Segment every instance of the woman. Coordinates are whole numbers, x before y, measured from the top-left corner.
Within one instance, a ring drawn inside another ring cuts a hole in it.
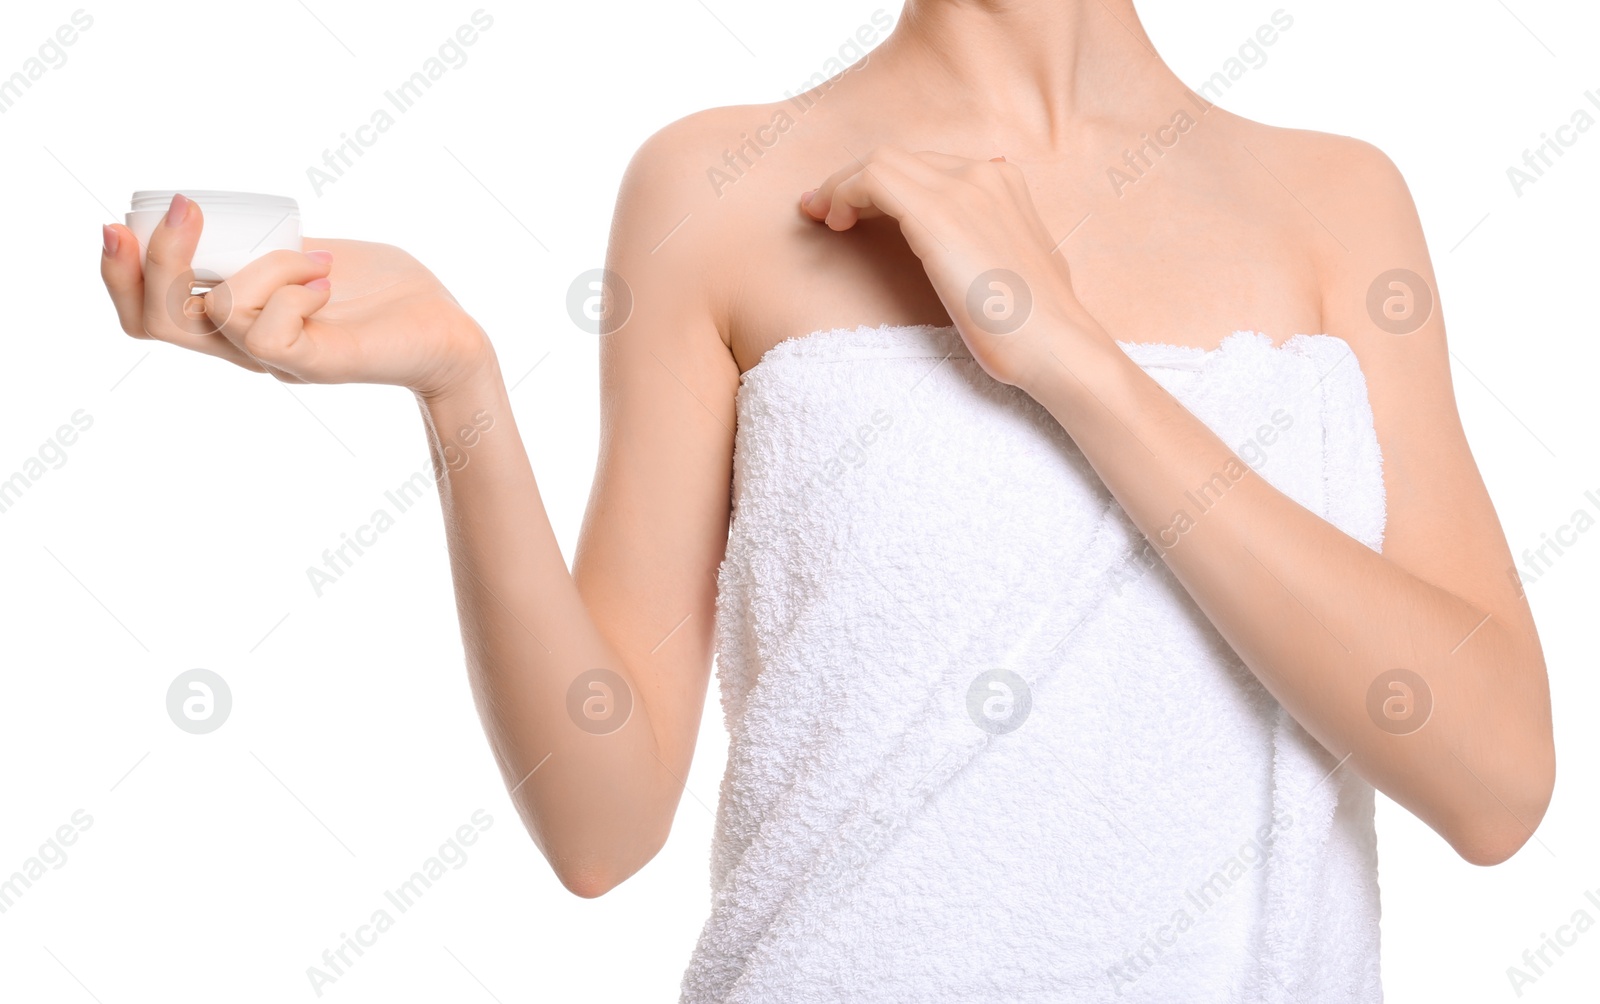
[[[1372,789],[1384,790],[1475,864],[1502,862],[1524,843],[1547,809],[1554,773],[1547,681],[1536,631],[1456,413],[1430,262],[1406,184],[1380,151],[1349,138],[1263,126],[1205,104],[1160,61],[1128,0],[909,0],[899,26],[869,57],[791,104],[713,109],[668,125],[642,145],[621,185],[604,281],[602,454],[571,574],[557,549],[487,336],[423,267],[396,248],[327,239],[263,258],[177,314],[152,295],[181,281],[203,223],[181,195],[150,242],[147,268],[127,230],[108,226],[102,272],[125,328],[292,381],[397,383],[416,393],[436,460],[472,687],[492,746],[525,825],[569,890],[593,898],[631,876],[662,847],[683,790],[715,652],[732,744],[713,851],[714,906],[685,979],[683,1000],[1380,1000]]]

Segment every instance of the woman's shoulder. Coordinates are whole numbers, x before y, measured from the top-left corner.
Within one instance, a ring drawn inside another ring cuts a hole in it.
[[[1324,330],[1339,332],[1363,358],[1364,369],[1379,364],[1365,350],[1395,343],[1380,320],[1384,305],[1403,295],[1419,304],[1437,302],[1437,285],[1420,216],[1409,187],[1398,166],[1381,148],[1363,139],[1307,129],[1292,129],[1239,120],[1238,145],[1245,155],[1236,166],[1241,177],[1253,177],[1262,190],[1279,193],[1284,217],[1299,228],[1317,274]]]
[[[739,307],[751,299],[750,285],[797,268],[792,234],[800,229],[798,199],[803,187],[813,187],[827,172],[817,173],[820,115],[806,118],[803,131],[784,103],[721,106],[697,111],[660,126],[642,140],[626,166],[618,189],[610,236],[610,257],[636,295],[696,304],[718,331],[724,345],[731,345]]]
[[[720,106],[691,113],[661,126],[641,143],[630,162],[626,176],[637,183],[670,189],[683,201],[724,205],[740,201],[732,198],[742,192],[771,187],[810,159],[806,153],[816,142],[815,130],[802,128],[806,111],[792,99],[773,103]]]
[[[717,107],[695,112],[659,127],[639,144],[624,170],[617,193],[612,232],[613,241],[647,242],[652,260],[674,259],[693,264],[701,271],[724,253],[729,236],[740,228],[741,200],[728,197],[733,186],[720,180],[730,170],[729,160],[738,165],[737,148],[763,113],[763,105]]]
[[[1305,231],[1323,277],[1325,288],[1369,281],[1369,272],[1391,258],[1395,261],[1383,268],[1404,266],[1423,272],[1418,260],[1426,260],[1421,224],[1409,186],[1396,163],[1380,147],[1360,138],[1313,130],[1274,126],[1228,115],[1228,144],[1238,150],[1231,167],[1245,183],[1284,198]]]
[[[1308,129],[1275,126],[1228,114],[1228,127],[1249,155],[1260,161],[1263,169],[1275,174],[1286,184],[1292,179],[1313,188],[1330,192],[1386,189],[1405,184],[1398,168],[1386,153],[1374,144],[1356,137]]]

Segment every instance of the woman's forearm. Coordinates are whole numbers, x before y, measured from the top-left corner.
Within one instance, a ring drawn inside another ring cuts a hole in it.
[[[648,220],[650,261],[629,275],[636,288],[658,287],[634,313],[628,335],[608,334],[601,352],[602,408],[621,446],[602,454],[574,573],[569,572],[546,516],[489,340],[434,274],[401,248],[368,242],[303,238],[304,253],[278,250],[255,259],[180,312],[160,292],[189,289],[204,216],[200,205],[177,193],[146,243],[122,225],[105,228],[100,270],[126,333],[217,355],[288,382],[382,384],[409,388],[417,397],[433,449],[471,684],[492,749],[525,824],[566,887],[581,895],[598,895],[640,868],[663,845],[689,769],[709,678],[715,571],[726,541],[732,444],[727,432],[738,373],[694,282],[708,251],[680,237],[671,254],[655,255],[657,220]],[[644,239],[625,232],[613,236],[623,261]]]
[[[491,746],[523,821],[565,885],[578,895],[598,895],[646,863],[664,840],[676,802],[638,686],[586,609],[555,538],[512,413],[505,384],[491,350],[475,373],[446,391],[419,398],[438,479],[463,640],[473,694]]]
[[[1101,332],[1090,338],[1065,340],[1027,389],[1059,420],[1125,510],[1213,624],[1265,686],[1320,743],[1444,835],[1466,858],[1484,863],[1507,856],[1533,832],[1548,796],[1548,700],[1535,685],[1544,675],[1536,636],[1395,565],[1273,487]],[[1377,727],[1367,713],[1369,691],[1378,675],[1395,668],[1411,669],[1426,681],[1434,708],[1425,728],[1401,737]],[[1213,483],[1226,464],[1230,477],[1225,496],[1174,534],[1174,515],[1192,508],[1185,495]]]

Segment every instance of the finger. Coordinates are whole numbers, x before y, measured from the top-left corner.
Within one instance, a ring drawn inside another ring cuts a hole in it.
[[[888,195],[884,183],[884,170],[880,164],[876,175],[870,166],[862,168],[841,181],[834,188],[822,221],[832,230],[841,231],[851,229],[860,219],[870,219],[886,215],[886,207],[877,206],[873,193]]]
[[[839,187],[863,172],[875,169],[891,169],[910,176],[929,188],[936,188],[943,174],[940,168],[923,160],[923,154],[912,154],[894,145],[886,144],[873,150],[864,161],[857,157],[852,164],[829,175],[807,201],[804,208],[813,219],[829,221],[829,225],[835,229],[848,229],[854,220],[883,214],[875,212],[855,214],[850,224],[839,226],[830,218]],[[934,154],[951,165],[966,163],[963,158]],[[840,223],[851,216],[848,210],[845,214],[837,218]],[[853,207],[865,210],[869,207]]]
[[[144,284],[137,239],[127,227],[119,224],[111,224],[102,226],[103,245],[100,265],[102,277],[117,313],[120,326],[128,336],[144,339],[149,337],[144,328],[142,308]]]
[[[145,295],[143,302],[143,322],[146,333],[151,337],[190,347],[199,336],[210,335],[214,330],[204,316],[188,309],[193,285],[192,258],[203,227],[203,213],[198,205],[180,194],[175,194],[167,212],[152,230],[145,253],[143,272]]]
[[[188,279],[181,279],[170,288],[165,308],[170,316],[196,328],[198,333],[180,333],[161,339],[185,349],[224,359],[253,372],[265,372],[266,368],[217,331],[207,315],[206,294],[190,295],[187,290]]]
[[[968,158],[936,151],[924,150],[915,152],[914,156],[935,169],[947,171],[984,163],[1003,158],[992,158],[988,161]]]
[[[245,334],[254,323],[271,295],[279,288],[288,285],[301,285],[313,279],[327,276],[331,268],[332,252],[320,250],[305,253],[279,249],[249,262],[225,282],[209,291],[204,298],[206,314],[215,326],[231,343],[241,348]]]
[[[956,179],[994,191],[1008,189],[1014,194],[1027,192],[1025,176],[1019,167],[1001,155],[983,160],[966,158],[933,151],[920,151],[897,163],[902,169],[915,175],[917,169],[930,170],[937,173],[942,179]]]
[[[142,307],[144,329],[148,336],[188,349],[223,358],[252,371],[261,372],[261,366],[226,340],[207,316],[204,295],[196,295],[192,259],[203,228],[203,214],[199,204],[176,193],[167,212],[153,230],[146,250],[143,271],[144,293]]]
[[[243,347],[252,357],[269,367],[310,382],[342,382],[345,373],[335,357],[346,353],[331,353],[323,341],[331,336],[325,332],[322,340],[308,330],[308,318],[328,302],[330,295],[330,282],[322,276],[301,285],[283,285],[273,292],[244,336]]]
[[[138,241],[132,231],[119,223],[103,226],[102,276],[118,315],[119,323],[125,333],[135,338],[148,339],[153,337],[146,324],[147,287]],[[221,338],[213,336],[184,346],[220,357],[255,372],[263,372],[264,368]],[[186,284],[181,297],[175,295],[162,308],[167,312],[190,317],[198,327],[204,323],[201,297],[189,297]]]
[[[914,249],[918,246],[913,233],[926,230],[928,206],[939,198],[937,191],[930,189],[927,183],[936,179],[925,175],[920,179],[883,159],[877,159],[863,170],[843,181],[835,190],[832,205],[826,217],[826,224],[833,230],[848,230],[857,220],[887,215],[899,220],[908,241]]]
[[[862,165],[860,161],[854,161],[849,165],[832,173],[810,194],[810,198],[802,201],[802,209],[817,221],[825,219],[831,205],[833,193],[837,186],[847,178],[859,171]]]
[[[875,203],[872,192],[882,192],[882,185],[874,184],[881,177],[869,175],[870,168],[864,168],[839,182],[827,201],[827,211],[822,216],[822,221],[831,230],[849,230],[859,221],[887,215],[885,209]]]

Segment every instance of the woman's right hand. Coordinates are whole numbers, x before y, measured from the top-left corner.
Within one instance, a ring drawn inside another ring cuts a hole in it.
[[[305,252],[274,251],[250,263],[203,296],[190,296],[191,260],[204,223],[199,205],[179,195],[150,237],[145,264],[141,267],[138,241],[124,225],[107,225],[101,271],[125,332],[135,338],[151,338],[221,357],[252,371],[267,372],[284,381],[315,383],[370,382],[405,386],[428,398],[481,373],[494,356],[487,337],[433,274],[403,250],[387,245],[356,241],[304,239]]]

